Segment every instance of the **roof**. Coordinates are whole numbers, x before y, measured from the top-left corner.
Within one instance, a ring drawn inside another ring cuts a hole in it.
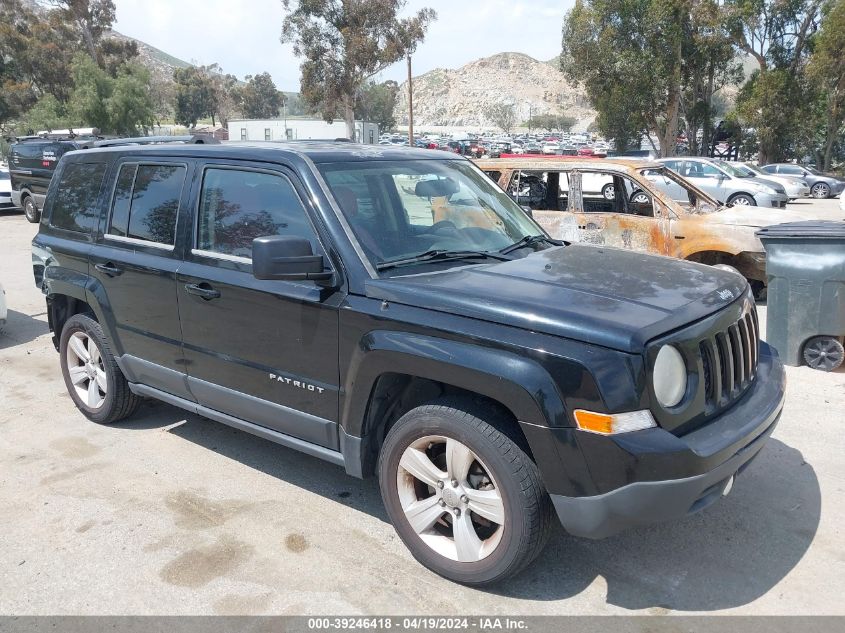
[[[530,157],[522,158],[488,159],[481,159],[472,161],[482,169],[516,168],[537,170],[546,169],[558,169],[564,166],[569,169],[583,169],[594,170],[604,168],[622,171],[633,169],[638,170],[646,168],[664,168],[662,164],[650,160],[614,158],[599,159],[573,156],[573,157],[539,158]]]
[[[221,157],[251,160],[262,160],[270,162],[286,156],[306,157],[316,163],[386,160],[450,160],[465,160],[460,156],[450,152],[414,148],[355,144],[350,142],[330,141],[267,141],[263,142],[225,142],[218,144],[199,144],[167,143],[144,145],[127,145],[83,150],[88,156],[92,152],[107,152],[156,155]]]

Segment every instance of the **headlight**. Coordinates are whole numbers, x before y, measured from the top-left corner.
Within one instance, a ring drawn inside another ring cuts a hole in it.
[[[673,345],[665,345],[659,350],[654,363],[652,380],[655,395],[660,405],[666,408],[671,408],[680,403],[686,393],[687,385],[687,373],[685,364],[681,354]]]

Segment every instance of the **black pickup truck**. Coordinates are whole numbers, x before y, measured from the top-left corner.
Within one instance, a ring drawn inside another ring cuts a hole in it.
[[[756,307],[745,279],[731,272],[646,254],[555,241],[472,163],[452,153],[404,148],[376,148],[342,143],[286,143],[112,147],[64,154],[49,189],[33,251],[34,276],[44,295],[66,385],[78,409],[93,422],[111,423],[131,415],[144,397],[161,400],[342,466],[353,477],[378,476],[388,516],[416,559],[434,572],[467,585],[496,582],[522,569],[541,553],[555,513],[571,534],[599,539],[622,529],[695,513],[729,492],[739,474],[761,450],[781,414],[785,384],[783,368],[772,349],[759,340]]]

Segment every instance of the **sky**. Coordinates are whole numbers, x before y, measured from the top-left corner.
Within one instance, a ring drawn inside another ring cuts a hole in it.
[[[279,43],[283,13],[282,0],[115,0],[117,15],[115,29],[186,61],[204,65],[218,62],[224,70],[241,78],[268,70],[280,90],[299,91],[299,61],[293,54],[291,46]],[[521,52],[541,60],[551,59],[560,53],[561,27],[564,13],[574,4],[573,0],[409,0],[402,14],[409,14],[427,6],[436,10],[438,18],[430,27],[426,38],[413,57],[413,74],[418,75],[436,68],[456,68],[473,60],[501,52]],[[384,71],[378,79],[403,81],[408,69],[403,61]]]

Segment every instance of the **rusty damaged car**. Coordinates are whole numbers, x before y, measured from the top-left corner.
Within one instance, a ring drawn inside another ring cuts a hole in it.
[[[618,159],[539,159],[511,158],[507,159],[473,161],[481,169],[523,207],[531,210],[533,217],[552,237],[566,241],[599,244],[657,254],[713,265],[731,265],[748,279],[756,295],[764,292],[766,281],[764,248],[754,232],[765,226],[810,218],[788,210],[726,206],[658,162]],[[686,196],[677,196],[678,189],[684,191]]]

